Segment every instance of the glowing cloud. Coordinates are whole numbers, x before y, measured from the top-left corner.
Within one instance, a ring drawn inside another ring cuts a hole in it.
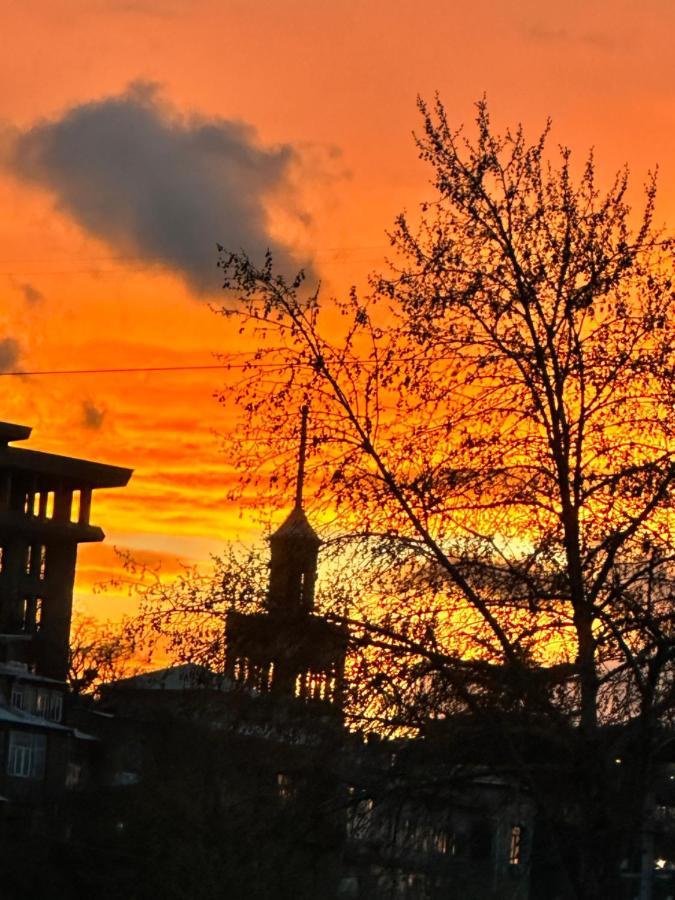
[[[297,158],[292,145],[261,147],[253,127],[243,122],[218,118],[180,117],[161,101],[154,86],[134,83],[124,94],[72,107],[59,119],[42,122],[15,136],[8,158],[9,169],[21,179],[48,189],[55,195],[58,205],[92,235],[103,240],[122,255],[137,256],[152,264],[165,265],[182,276],[194,292],[202,295],[216,292],[220,286],[215,262],[217,242],[232,250],[244,250],[259,263],[269,247],[280,270],[295,271],[299,266],[289,248],[270,236],[265,202],[268,197],[287,188],[290,168]]]

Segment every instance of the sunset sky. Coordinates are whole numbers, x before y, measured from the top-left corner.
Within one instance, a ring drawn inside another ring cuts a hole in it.
[[[609,173],[628,160],[638,186],[649,168],[660,165],[658,219],[675,225],[675,4],[670,0],[570,0],[553,4],[533,0],[415,0],[20,0],[0,0],[2,43],[0,62],[0,286],[3,296],[0,371],[25,371],[210,365],[214,354],[241,351],[226,322],[208,308],[220,299],[215,242],[260,256],[269,245],[284,265],[302,264],[323,281],[325,294],[339,293],[381,266],[387,247],[385,232],[398,212],[430,196],[427,171],[418,160],[411,132],[419,125],[415,96],[439,92],[453,122],[471,121],[474,101],[486,93],[497,126],[522,121],[533,136],[553,118],[552,143],[568,143],[581,157],[594,145],[600,173]],[[90,596],[90,586],[111,570],[113,546],[160,555],[168,572],[178,559],[203,561],[227,539],[254,534],[251,517],[225,500],[232,474],[217,433],[228,433],[228,411],[212,399],[224,373],[207,371],[5,377],[1,419],[34,426],[30,447],[134,467],[131,485],[99,497],[92,519],[107,532],[106,545],[82,550],[77,598],[81,607],[115,619],[129,607],[123,596]]]

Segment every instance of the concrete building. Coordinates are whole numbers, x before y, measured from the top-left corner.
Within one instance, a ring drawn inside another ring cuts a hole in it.
[[[103,541],[103,530],[90,522],[93,490],[127,485],[132,470],[9,445],[29,438],[32,429],[25,426],[0,422],[0,662],[21,662],[35,674],[62,681],[66,678],[77,548],[80,543]]]
[[[103,530],[91,523],[92,492],[97,489],[127,485],[132,470],[13,446],[14,442],[27,440],[31,428],[0,421],[0,795],[11,807],[9,817],[55,802],[81,779],[90,738],[68,723],[69,698],[66,683],[77,548],[80,543],[104,540]]]

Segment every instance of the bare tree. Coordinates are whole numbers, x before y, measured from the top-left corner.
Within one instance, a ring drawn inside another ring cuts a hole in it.
[[[124,625],[103,623],[91,616],[80,614],[74,617],[70,635],[68,677],[68,683],[74,694],[94,693],[102,683],[126,677],[138,673],[140,662],[135,652],[135,646],[126,634]]]
[[[128,590],[138,603],[137,612],[125,622],[124,632],[125,640],[150,660],[167,659],[174,663],[192,663],[220,673],[224,665],[224,626],[227,610],[234,607],[242,611],[251,611],[259,609],[264,598],[267,564],[258,547],[242,547],[231,544],[225,547],[221,555],[212,557],[210,566],[185,566],[175,578],[165,577],[160,568],[146,565],[129,555],[122,555],[123,573],[107,585]]]
[[[630,211],[628,170],[621,171],[605,191],[599,188],[592,154],[575,172],[570,150],[548,151],[549,127],[531,144],[521,128],[499,135],[492,129],[485,101],[478,102],[475,138],[451,125],[439,100],[430,108],[420,101],[423,126],[417,149],[432,169],[434,193],[414,223],[401,215],[390,237],[396,255],[390,275],[374,279],[372,295],[321,304],[319,291],[307,291],[302,273],[291,283],[275,274],[270,256],[259,269],[244,254],[221,253],[228,299],[223,309],[256,346],[239,383],[222,394],[243,416],[238,458],[249,482],[279,486],[287,478],[297,407],[309,398],[312,409],[314,484],[338,547],[358,547],[357,557],[398,576],[383,605],[375,580],[350,618],[356,634],[375,643],[405,676],[387,700],[406,707],[406,692],[417,677],[428,715],[458,708],[504,710],[543,719],[561,735],[566,781],[566,819],[577,837],[561,848],[576,897],[616,897],[620,864],[640,828],[659,728],[673,712],[672,527],[674,396],[672,243],[654,227],[655,178],[649,177],[640,214]],[[633,765],[618,807],[611,725],[633,732]]]

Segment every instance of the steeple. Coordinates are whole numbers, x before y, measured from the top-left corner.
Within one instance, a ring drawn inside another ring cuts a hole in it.
[[[267,608],[271,612],[294,616],[306,615],[312,612],[314,604],[314,587],[316,579],[318,554],[320,539],[308,521],[303,508],[303,494],[307,437],[308,406],[304,405],[301,411],[301,426],[294,508],[283,523],[270,537],[271,552],[270,577],[267,600]]]
[[[301,429],[297,477],[296,482],[295,509],[302,509],[302,504],[304,481],[305,462],[306,454],[308,411],[308,407],[305,403],[301,409]]]
[[[314,612],[314,595],[320,539],[309,523],[303,509],[303,489],[307,443],[308,407],[302,407],[299,454],[294,507],[284,522],[270,537],[271,553],[269,585],[264,611],[243,613],[233,609],[228,612],[226,624],[226,675],[239,686],[253,692],[305,702],[319,701],[341,715],[344,690],[344,672],[348,638],[348,631]]]

